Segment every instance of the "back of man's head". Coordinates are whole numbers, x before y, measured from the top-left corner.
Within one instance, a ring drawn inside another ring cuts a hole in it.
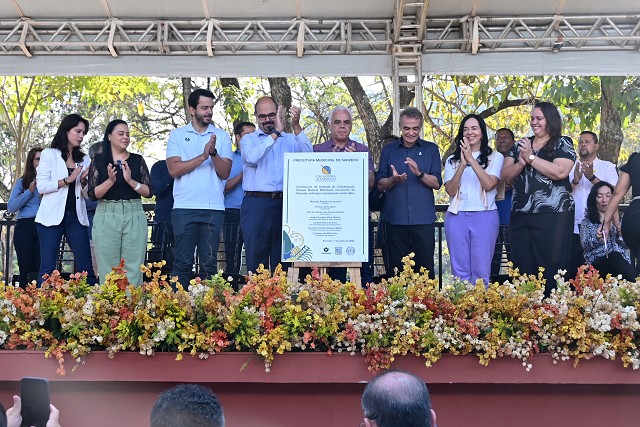
[[[419,378],[411,373],[399,371],[387,371],[377,376],[367,384],[362,397],[362,406],[365,418],[372,421],[376,427],[432,427],[432,420],[436,417],[432,412],[429,394],[425,383]]]
[[[224,427],[225,421],[222,407],[217,397],[207,388],[193,384],[181,384],[163,392],[157,399],[152,408],[150,419],[150,427]]]

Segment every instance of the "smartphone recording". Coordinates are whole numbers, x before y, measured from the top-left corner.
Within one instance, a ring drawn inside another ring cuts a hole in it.
[[[26,377],[21,379],[21,410],[22,422],[21,427],[45,427],[49,418],[50,410],[49,383],[46,378],[36,378]]]

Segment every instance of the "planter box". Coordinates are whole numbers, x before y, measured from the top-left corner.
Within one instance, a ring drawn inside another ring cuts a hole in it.
[[[11,401],[10,396],[19,392],[19,379],[25,376],[47,377],[51,382],[51,400],[61,411],[61,424],[65,427],[145,426],[154,400],[161,391],[177,383],[194,382],[210,386],[223,402],[228,427],[357,426],[362,416],[359,399],[365,383],[372,378],[362,356],[318,353],[293,353],[277,356],[269,373],[265,372],[262,359],[249,353],[224,353],[202,360],[185,354],[183,361],[175,361],[176,353],[159,353],[152,357],[122,352],[111,359],[103,352],[93,352],[73,373],[71,360],[66,361],[67,376],[56,375],[57,361],[45,358],[42,352],[0,351],[0,400],[6,407]],[[440,426],[571,426],[630,425],[637,416],[637,404],[640,398],[640,370],[624,369],[620,361],[598,359],[583,361],[574,369],[572,361],[555,364],[549,355],[538,355],[533,360],[533,369],[528,373],[516,359],[493,360],[487,368],[479,364],[476,356],[446,356],[430,368],[425,367],[423,359],[411,356],[397,358],[393,368],[411,371],[424,378],[430,389]]]

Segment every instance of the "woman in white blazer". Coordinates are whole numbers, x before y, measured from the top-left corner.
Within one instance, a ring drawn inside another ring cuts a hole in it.
[[[81,187],[86,186],[90,158],[81,151],[80,146],[89,126],[89,122],[76,113],[63,118],[50,146],[41,153],[40,163],[37,169],[37,188],[42,198],[35,220],[40,242],[41,261],[38,282],[41,283],[45,274],[51,274],[55,268],[62,236],[65,235],[74,255],[75,264],[80,271],[87,271],[87,282],[93,284],[96,280],[91,261],[88,233],[88,218]]]

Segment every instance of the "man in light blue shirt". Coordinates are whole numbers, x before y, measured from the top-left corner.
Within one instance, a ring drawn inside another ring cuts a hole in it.
[[[217,272],[217,253],[220,235],[224,218],[224,180],[229,177],[232,161],[231,141],[227,133],[211,124],[213,107],[215,98],[212,92],[204,89],[196,89],[188,98],[189,110],[193,118],[188,125],[173,130],[170,135],[167,147],[167,166],[170,174],[174,179],[174,204],[171,218],[175,239],[175,255],[172,273],[185,288],[188,286],[194,262],[194,251],[197,247],[199,259],[199,275],[203,278],[209,277]]]
[[[241,151],[241,140],[244,135],[255,131],[256,127],[253,123],[247,122],[240,122],[234,128],[234,134],[236,145],[236,149],[233,155],[232,162],[232,166],[229,179],[225,181],[225,218],[224,222],[223,233],[225,252],[225,273],[238,274],[241,266],[241,256],[243,241],[242,234],[240,231],[240,210],[244,195],[242,186],[243,174],[243,165]]]
[[[301,109],[293,105],[289,111],[293,134],[284,132],[285,117],[283,108],[271,97],[260,97],[255,106],[255,114],[258,121],[258,130],[242,137],[243,181],[244,197],[241,210],[241,228],[245,246],[247,270],[255,273],[260,263],[273,271],[281,260],[284,154],[290,152],[312,152],[312,145],[299,124]]]

